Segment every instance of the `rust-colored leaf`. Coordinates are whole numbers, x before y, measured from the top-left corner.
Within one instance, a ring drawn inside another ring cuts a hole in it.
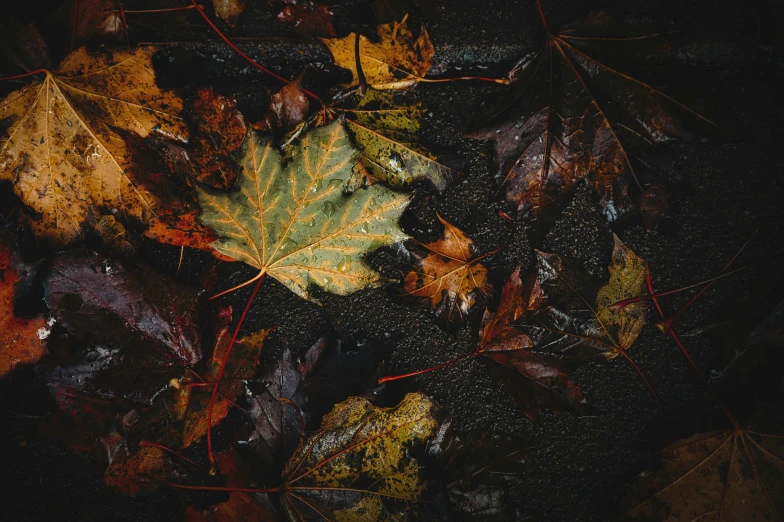
[[[144,446],[140,447],[134,452],[130,451],[120,434],[114,432],[101,439],[110,464],[104,475],[104,482],[106,486],[117,490],[133,497],[153,492],[158,489],[162,481],[173,480],[176,476],[175,466],[161,448]]]
[[[335,37],[335,31],[332,22],[332,13],[327,5],[321,4],[315,4],[310,0],[282,0],[285,5],[283,9],[277,16],[278,21],[290,27],[295,34],[303,38],[310,38],[314,37],[329,38]]]
[[[439,220],[444,227],[444,238],[428,244],[414,242],[409,249],[413,260],[412,269],[406,274],[404,282],[404,296],[418,298],[423,305],[432,309],[443,326],[448,329],[461,324],[472,308],[492,294],[493,289],[487,278],[487,269],[479,262],[483,256],[477,256],[474,251],[473,242],[459,229],[438,216]]]
[[[297,79],[281,88],[278,92],[272,95],[265,117],[262,121],[253,124],[254,128],[262,132],[270,132],[278,136],[290,131],[305,120],[310,110],[310,103],[302,88],[301,79]]]
[[[25,266],[17,254],[14,239],[8,232],[0,228],[0,377],[5,376],[19,366],[36,362],[47,352],[44,340],[49,332],[45,319],[40,316],[28,319],[17,317],[14,310],[15,304],[15,286],[30,268]]]

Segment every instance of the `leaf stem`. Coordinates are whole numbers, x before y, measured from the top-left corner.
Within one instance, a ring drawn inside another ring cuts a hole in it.
[[[542,7],[541,0],[536,0],[537,7],[541,20],[544,29],[548,36],[548,37],[552,37],[552,34],[550,30]]]
[[[152,447],[160,449],[172,454],[178,457],[203,470],[207,471],[207,468],[186,457],[180,453],[162,444],[153,441],[141,440],[139,444],[143,447]]]
[[[207,425],[206,429],[207,441],[208,457],[210,464],[210,472],[215,473],[215,460],[212,448],[211,430],[213,409],[219,386],[225,370],[227,362],[245,319],[247,315],[252,303],[258,292],[264,279],[266,272],[262,271],[255,286],[239,319],[229,345],[224,356],[214,385],[207,412]]]
[[[196,1],[197,0],[191,0],[192,5],[196,8],[197,11],[213,30],[228,46],[252,65],[267,74],[287,84],[291,84],[291,81],[275,73],[258,63],[232,43],[230,39],[216,26]],[[315,100],[321,101],[320,97],[308,90],[303,88],[301,91]]]
[[[281,487],[269,488],[254,488],[238,487],[216,486],[199,486],[162,482],[166,485],[175,488],[192,490],[213,491],[235,492],[258,493],[277,493],[281,492]]]
[[[44,69],[36,69],[36,70],[21,74],[12,76],[0,77],[0,81],[8,80],[12,80],[19,79],[31,76],[37,74],[44,73],[48,72]]]
[[[381,384],[392,381],[399,380],[427,373],[452,366],[467,359],[481,355],[481,351],[475,351],[470,353],[453,359],[444,363],[417,371],[391,376],[382,377],[378,379],[378,383]]]

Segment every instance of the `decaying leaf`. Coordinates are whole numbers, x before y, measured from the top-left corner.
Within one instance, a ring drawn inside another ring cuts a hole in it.
[[[379,90],[390,89],[407,89],[413,87],[429,70],[435,51],[424,25],[421,30],[416,40],[406,24],[406,16],[399,22],[379,25],[377,29],[379,42],[375,43],[364,36],[359,37],[359,60],[368,86]],[[353,81],[341,87],[348,88],[360,84],[356,66],[355,50],[356,34],[352,33],[343,38],[322,39],[323,43],[328,47],[338,65],[351,71],[353,75]]]
[[[185,521],[190,522],[235,522],[239,521],[270,522],[277,520],[265,498],[263,502],[259,497],[262,494],[239,491],[230,491],[228,501],[211,506],[201,512],[193,506],[188,506],[185,511]],[[248,487],[247,477],[241,472],[242,462],[234,449],[229,450],[219,453],[216,457],[221,476],[225,478],[227,487]]]
[[[478,351],[489,363],[495,377],[528,417],[535,421],[540,411],[547,410],[555,412],[569,411],[583,416],[592,412],[580,388],[570,377],[571,371],[580,365],[582,361],[548,353],[535,351],[536,339],[520,326],[526,316],[535,313],[543,304],[543,293],[535,274],[522,281],[519,266],[510,276],[505,284],[497,311],[493,314],[486,310],[482,322]]]
[[[173,480],[176,476],[175,466],[162,449],[155,447],[139,447],[135,452],[131,452],[122,438],[118,433],[114,432],[101,440],[109,457],[110,464],[104,475],[104,482],[106,486],[117,490],[133,497],[154,492],[159,488],[161,481]]]
[[[242,13],[245,7],[245,0],[212,0],[216,15],[231,26],[236,25],[239,17]]]
[[[622,520],[646,521],[690,522],[695,520],[716,522],[779,521],[784,510],[784,436],[780,433],[765,433],[742,427],[698,434],[671,444],[659,452],[659,467],[651,473],[640,474],[632,484],[624,501]]]
[[[17,255],[14,241],[10,234],[0,227],[0,378],[4,377],[18,366],[37,362],[47,352],[44,340],[49,332],[46,321],[42,316],[28,319],[17,317],[14,311],[15,303],[15,287],[22,277],[22,273],[31,270],[24,265]]]
[[[282,0],[285,5],[283,9],[277,16],[277,20],[282,23],[288,25],[295,34],[303,38],[321,37],[322,38],[331,38],[335,36],[335,31],[332,22],[332,13],[327,5],[319,4],[315,4],[310,0]]]
[[[0,22],[0,70],[7,75],[14,74],[18,72],[28,72],[33,70],[51,68],[51,62],[46,43],[34,24],[24,25],[15,18],[8,18]]]
[[[460,325],[473,307],[492,294],[493,289],[487,278],[487,270],[479,261],[485,256],[477,256],[473,250],[473,242],[460,230],[437,216],[444,227],[444,238],[428,244],[413,243],[409,250],[414,261],[411,271],[406,274],[404,282],[404,296],[416,297],[426,306],[433,309],[443,327],[450,328]]]
[[[360,159],[361,164],[373,179],[382,181],[394,187],[406,185],[414,181],[424,180],[430,183],[437,191],[442,191],[453,176],[452,170],[435,160],[430,153],[418,144],[421,120],[426,110],[420,103],[409,103],[398,94],[370,89],[362,98],[355,94],[345,99],[339,104],[325,109],[332,115],[345,115],[347,128],[362,155]]]
[[[145,267],[128,265],[87,250],[75,250],[56,257],[45,280],[45,299],[53,315],[74,337],[95,349],[95,359],[83,362],[83,370],[96,379],[85,382],[84,375],[74,368],[73,374],[63,373],[60,379],[73,379],[96,390],[144,401],[151,399],[169,379],[182,373],[182,367],[194,364],[201,358],[200,331],[196,302],[197,293],[175,283]]]
[[[143,47],[130,50],[120,50],[90,54],[83,47],[69,55],[55,72],[47,72],[41,83],[13,92],[0,103],[0,117],[8,126],[7,135],[0,138],[0,181],[12,182],[16,194],[29,211],[27,217],[33,232],[56,246],[63,246],[83,238],[96,218],[103,213],[146,221],[155,215],[158,202],[154,196],[134,181],[134,163],[121,133],[126,132],[143,137],[158,132],[185,140],[186,130],[179,116],[183,103],[174,93],[157,88],[151,60],[155,48]]]
[[[301,78],[287,84],[276,93],[272,95],[265,117],[262,121],[253,124],[254,128],[261,132],[270,132],[276,135],[280,135],[292,130],[306,119],[310,109],[310,103],[302,88]]]
[[[351,178],[356,154],[341,123],[337,121],[308,133],[297,146],[290,150],[290,157],[285,165],[278,151],[258,135],[251,135],[244,145],[245,153],[237,192],[225,193],[201,187],[198,191],[202,213],[200,219],[220,236],[214,247],[223,254],[247,263],[274,278],[303,298],[311,299],[308,288],[311,283],[333,293],[345,295],[378,282],[380,277],[363,263],[362,254],[406,238],[396,222],[408,203],[408,198],[376,185],[355,191],[347,198],[344,192]]]
[[[426,487],[419,464],[412,454],[436,434],[439,427],[435,405],[423,394],[408,394],[395,408],[377,408],[363,398],[353,397],[335,406],[331,413],[325,416],[320,429],[302,442],[288,463],[284,472],[284,481],[281,487],[285,509],[290,520],[382,521],[403,519],[414,513]]]
[[[645,324],[646,317],[649,307],[645,301],[630,304],[619,310],[611,310],[610,306],[620,301],[647,294],[647,290],[645,281],[648,270],[647,263],[639,257],[614,235],[614,246],[611,263],[609,269],[610,276],[609,280],[599,291],[596,298],[596,312],[597,318],[612,337],[616,339],[621,350],[628,350],[636,340]]]
[[[517,106],[503,111],[502,122],[472,136],[494,140],[499,166],[499,176],[505,188],[505,199],[522,210],[536,216],[550,203],[573,191],[581,180],[586,180],[599,194],[607,216],[612,221],[629,208],[628,184],[640,191],[644,186],[633,165],[634,149],[649,143],[661,143],[677,137],[689,138],[679,123],[682,116],[709,122],[687,107],[649,85],[622,73],[591,56],[602,43],[621,49],[620,39],[628,42],[649,40],[629,38],[607,38],[608,17],[601,13],[594,13],[586,20],[568,25],[557,33],[550,32],[542,15],[549,39],[539,52],[525,57],[510,72],[511,83],[517,87]]]
[[[90,43],[117,43],[123,41],[126,35],[126,29],[120,11],[120,2],[116,0],[69,0],[63,17],[71,23],[71,49]]]

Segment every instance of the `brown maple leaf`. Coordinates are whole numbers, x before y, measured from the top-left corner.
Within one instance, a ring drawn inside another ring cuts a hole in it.
[[[438,216],[439,220],[444,227],[444,237],[432,243],[411,242],[409,251],[413,260],[412,269],[405,275],[403,296],[418,298],[423,305],[432,309],[440,322],[447,329],[460,325],[469,313],[471,309],[493,293],[493,289],[487,278],[487,269],[479,262],[487,255],[475,256],[473,243],[462,231]]]
[[[693,110],[653,87],[605,64],[589,54],[601,43],[614,43],[616,50],[621,43],[663,36],[659,34],[636,38],[620,38],[606,37],[609,20],[603,13],[589,15],[587,20],[568,25],[559,32],[551,32],[539,1],[537,3],[548,40],[541,50],[522,59],[510,72],[510,80],[517,90],[515,106],[522,105],[522,112],[511,119],[474,134],[474,138],[494,140],[499,169],[506,200],[518,206],[519,210],[537,215],[550,203],[573,191],[580,181],[585,180],[599,193],[608,219],[613,220],[630,208],[629,186],[639,193],[643,188],[643,181],[634,168],[636,150],[677,138],[690,138],[680,125],[683,117],[713,124]]]

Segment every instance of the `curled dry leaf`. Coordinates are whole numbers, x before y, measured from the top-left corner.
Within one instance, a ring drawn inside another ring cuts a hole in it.
[[[308,133],[297,146],[290,149],[290,157],[286,165],[276,149],[259,135],[251,134],[243,147],[244,154],[237,192],[225,193],[205,188],[197,189],[202,210],[201,220],[221,237],[213,246],[223,254],[247,263],[272,277],[303,298],[312,299],[308,287],[313,284],[333,293],[345,295],[378,282],[380,277],[362,261],[363,254],[406,238],[397,223],[409,200],[379,185],[355,191],[347,198],[344,192],[351,178],[357,151],[353,148],[341,123],[337,121]]]
[[[720,522],[742,522],[751,520],[779,521],[784,510],[784,438],[780,432],[765,433],[742,427],[732,429],[698,434],[671,444],[659,452],[659,468],[650,473],[640,474],[631,485],[624,501],[622,521],[653,521],[686,522],[701,520]]]
[[[404,519],[415,511],[425,490],[425,482],[420,470],[420,465],[411,453],[422,447],[437,433],[439,426],[436,407],[424,394],[408,394],[395,408],[377,408],[363,398],[353,397],[337,405],[323,420],[320,429],[302,442],[286,466],[282,487],[284,508],[290,520],[353,520],[376,521]]]
[[[282,0],[285,5],[283,9],[277,16],[277,20],[282,23],[288,25],[295,34],[303,38],[321,37],[322,38],[331,38],[335,36],[335,31],[332,22],[332,13],[327,5],[319,4],[315,4],[310,0]]]
[[[278,137],[292,130],[306,119],[310,109],[310,103],[302,88],[301,78],[284,85],[280,91],[272,95],[264,120],[253,124],[254,128],[261,132],[270,132]]]
[[[244,0],[212,0],[216,15],[223,20],[229,25],[232,26],[236,25],[239,17],[242,13],[245,7],[246,1]]]
[[[30,269],[23,264],[17,253],[14,239],[8,232],[0,228],[0,379],[21,365],[36,363],[47,351],[44,340],[49,332],[44,317],[24,318],[17,317],[14,310],[15,302],[16,285]]]
[[[181,100],[174,93],[157,88],[151,60],[154,49],[148,47],[91,54],[82,48],[67,56],[56,72],[46,72],[43,81],[10,94],[0,104],[0,118],[9,125],[5,136],[0,137],[0,181],[11,181],[15,193],[29,210],[27,218],[34,233],[57,246],[63,246],[83,238],[101,212],[145,222],[155,215],[159,204],[157,198],[134,182],[134,164],[121,132],[145,137],[154,131],[184,139],[186,130],[179,116],[182,106]]]
[[[435,51],[424,25],[416,39],[408,28],[405,16],[402,21],[379,25],[377,29],[379,43],[375,43],[364,36],[359,37],[359,61],[368,86],[379,90],[390,89],[407,89],[412,87],[425,76],[430,67]],[[343,38],[321,39],[332,54],[335,61],[338,65],[351,71],[353,76],[352,82],[342,85],[345,89],[359,84],[355,53],[356,34],[352,33]]]
[[[649,43],[662,34],[644,38],[607,38],[607,17],[600,13],[589,16],[586,21],[571,24],[556,34],[547,30],[548,40],[539,52],[525,57],[510,72],[511,83],[518,88],[515,107],[502,110],[504,121],[472,136],[482,139],[494,140],[499,166],[499,176],[505,188],[505,199],[535,216],[550,203],[573,191],[583,178],[599,193],[608,219],[613,220],[629,208],[627,185],[631,184],[642,190],[642,183],[633,166],[634,150],[648,143],[661,143],[677,137],[690,138],[680,125],[680,119],[684,116],[711,124],[695,112],[651,86],[610,67],[590,55],[603,43],[621,51],[624,43]],[[507,120],[509,111],[517,115]]]
[[[180,374],[183,366],[193,365],[201,358],[200,331],[196,304],[197,292],[176,284],[145,267],[129,265],[86,250],[75,250],[56,257],[44,281],[46,302],[53,316],[78,340],[96,348],[96,360],[83,361],[83,370],[96,379],[86,382],[74,367],[73,378],[97,391],[148,401],[173,377]],[[71,374],[63,372],[61,379],[68,379]]]
[[[420,124],[426,109],[419,103],[410,104],[398,94],[370,89],[361,97],[355,94],[345,99],[338,105],[325,109],[332,115],[345,115],[346,126],[356,145],[362,154],[361,163],[373,180],[379,180],[395,187],[407,185],[414,181],[424,180],[441,192],[453,176],[452,170],[435,160],[433,156],[418,143]]]
[[[444,227],[444,238],[428,244],[414,242],[409,250],[414,261],[411,270],[405,275],[403,295],[418,298],[423,305],[433,309],[442,326],[448,329],[461,325],[473,307],[493,293],[493,289],[487,278],[487,270],[479,261],[485,256],[476,256],[473,250],[473,242],[459,229],[437,216]]]
[[[69,0],[63,17],[71,22],[71,49],[89,43],[99,43],[115,44],[125,40],[126,30],[120,11],[120,0]]]

